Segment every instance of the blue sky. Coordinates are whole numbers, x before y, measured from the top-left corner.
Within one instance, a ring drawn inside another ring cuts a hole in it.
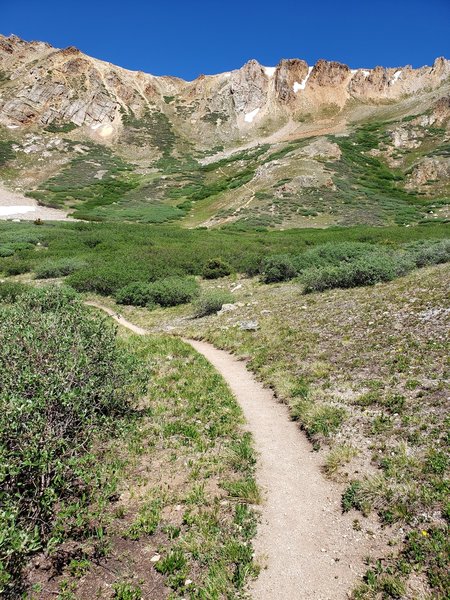
[[[7,35],[13,33],[28,40],[34,39],[47,41],[59,48],[74,44],[84,52],[127,68],[149,72],[157,75],[168,74],[192,79],[202,73],[209,74],[237,68],[253,57],[265,65],[273,66],[282,58],[304,58],[310,65],[320,58],[342,61],[352,67],[397,66],[411,64],[415,67],[432,63],[435,57],[443,55],[450,59],[450,0],[417,1],[413,0],[343,1],[241,0],[227,0],[220,2],[197,0],[185,1],[99,0],[0,0],[0,32]]]

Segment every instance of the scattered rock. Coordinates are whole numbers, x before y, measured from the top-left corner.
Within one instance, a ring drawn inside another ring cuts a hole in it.
[[[259,323],[256,321],[243,321],[239,323],[239,327],[241,330],[250,331],[257,331],[259,328]]]
[[[234,304],[228,303],[227,304],[223,304],[221,310],[218,312],[221,313],[230,312],[236,310],[237,308],[238,307]]]

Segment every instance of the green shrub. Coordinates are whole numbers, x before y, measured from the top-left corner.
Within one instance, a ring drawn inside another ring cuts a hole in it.
[[[411,245],[409,248],[416,266],[421,267],[429,265],[444,263],[450,261],[450,240],[446,240],[434,241],[430,240],[417,244]]]
[[[140,587],[129,583],[124,582],[121,582],[113,584],[114,598],[117,600],[140,600],[142,597],[142,591]]]
[[[3,270],[7,276],[15,276],[23,274],[28,272],[32,269],[28,262],[21,261],[15,258],[9,262],[5,261]]]
[[[202,272],[203,278],[208,279],[216,279],[230,275],[232,273],[232,269],[230,265],[225,261],[219,258],[214,259],[210,259],[206,264]]]
[[[198,285],[194,278],[169,277],[150,283],[134,282],[118,290],[115,296],[117,302],[121,304],[128,304],[138,306],[151,306],[158,305],[166,307],[189,303],[198,295]]]
[[[380,282],[386,282],[406,273],[414,266],[408,256],[401,254],[388,254],[380,251],[368,254],[352,262],[345,263],[338,266],[328,266],[306,270],[301,277],[305,293],[335,288],[347,288],[370,285]]]
[[[199,287],[194,278],[169,277],[164,279],[158,280],[151,284],[152,296],[152,302],[161,306],[166,307],[174,306],[191,302],[199,293]]]
[[[134,282],[121,288],[116,292],[115,297],[116,301],[120,304],[139,306],[143,307],[152,305],[152,301],[151,284],[140,282]]]
[[[66,283],[79,292],[91,292],[103,295],[112,295],[115,291],[129,283],[133,274],[124,269],[106,266],[98,268],[84,268],[75,272],[68,276]]]
[[[48,126],[44,128],[44,131],[52,133],[68,133],[72,131],[77,128],[76,124],[72,122],[68,122],[68,123],[61,124],[53,123],[49,124]]]
[[[353,508],[357,510],[362,510],[362,504],[360,499],[361,481],[353,481],[346,489],[343,494],[341,500],[341,505],[343,512],[348,512]]]
[[[329,242],[308,250],[303,253],[292,258],[293,265],[299,274],[306,270],[312,268],[317,268],[331,265],[336,266],[340,265],[344,262],[350,262],[367,255],[379,249],[376,245],[372,244],[357,242]]]
[[[287,255],[275,255],[269,257],[264,261],[262,269],[262,276],[261,278],[264,283],[270,283],[286,281],[296,276],[297,272],[292,262],[292,258]]]
[[[0,303],[11,303],[15,302],[17,298],[28,291],[29,287],[25,284],[14,282],[9,281],[0,283]]]
[[[0,258],[5,258],[14,255],[15,251],[14,247],[10,245],[1,244],[0,247]]]
[[[42,548],[54,536],[53,540],[64,539],[65,529],[58,521],[58,514],[68,515],[88,504],[100,483],[90,474],[88,466],[94,459],[88,454],[95,432],[108,430],[118,417],[126,413],[132,394],[129,384],[133,366],[116,347],[115,330],[103,317],[92,315],[77,298],[75,292],[66,289],[43,288],[30,290],[16,298],[15,304],[0,306],[0,454],[1,458],[0,521],[0,553],[3,569],[0,573],[0,592],[10,593],[9,586],[18,581],[23,563],[30,553]]]
[[[47,260],[40,264],[36,269],[35,275],[36,279],[44,279],[61,277],[66,276],[86,266],[85,262],[76,258],[64,258],[66,259],[52,260]]]
[[[194,304],[194,313],[196,317],[201,317],[218,312],[224,304],[231,303],[235,300],[231,293],[218,290],[203,292]]]

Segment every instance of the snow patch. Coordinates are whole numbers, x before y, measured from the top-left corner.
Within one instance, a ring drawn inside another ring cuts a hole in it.
[[[356,74],[358,71],[358,69],[351,69],[350,71],[352,75]]]
[[[23,214],[36,211],[36,206],[31,206],[19,205],[17,206],[0,206],[0,216],[8,216],[12,215]]]
[[[308,73],[301,83],[295,82],[293,86],[293,90],[295,94],[296,93],[300,90],[304,90],[307,82],[314,67],[309,67],[308,69]]]
[[[400,77],[402,73],[402,70],[397,70],[394,74],[393,78],[391,79],[390,84],[393,84],[397,82]]]
[[[92,125],[91,124],[91,129],[95,131],[99,130],[98,131],[98,135],[103,138],[108,137],[114,132],[114,128],[111,124],[107,124],[97,123]]]
[[[107,137],[108,137],[113,134],[114,130],[113,126],[109,124],[105,124],[100,128],[99,133],[100,137],[104,138]]]
[[[363,69],[362,72],[365,78],[366,78],[370,75],[370,71],[368,70]]]
[[[274,75],[276,68],[277,67],[263,67],[263,69],[266,75],[270,78]]]
[[[15,129],[19,128],[19,125],[7,125],[7,128],[10,129]]]
[[[260,109],[261,108],[257,108],[252,111],[248,113],[245,114],[244,121],[250,123],[252,123],[255,117],[258,113]]]

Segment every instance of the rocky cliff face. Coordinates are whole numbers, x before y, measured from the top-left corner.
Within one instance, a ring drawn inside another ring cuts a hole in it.
[[[162,113],[173,126],[196,143],[208,145],[213,141],[230,141],[253,134],[261,125],[272,131],[288,122],[299,123],[304,116],[335,116],[344,110],[350,100],[369,105],[396,101],[423,91],[436,89],[450,77],[450,61],[440,58],[430,67],[415,69],[408,67],[398,68],[352,69],[340,63],[320,60],[314,67],[299,59],[283,60],[275,67],[264,67],[253,59],[236,71],[212,76],[202,76],[191,82],[172,77],[157,77],[139,72],[132,72],[87,56],[72,46],[61,51],[41,42],[26,42],[14,36],[0,36],[0,124],[12,128],[70,123],[88,128],[100,138],[117,138],[121,134],[125,115],[142,118],[147,113]]]

